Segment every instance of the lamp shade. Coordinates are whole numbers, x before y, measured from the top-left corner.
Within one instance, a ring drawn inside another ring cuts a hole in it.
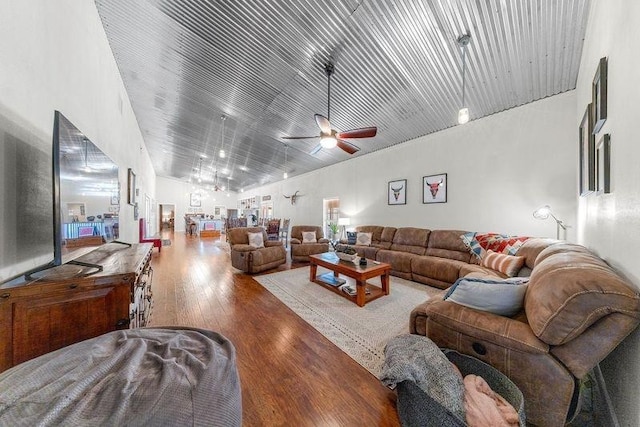
[[[338,225],[343,226],[345,226],[350,225],[350,218],[346,217],[343,217],[338,219]]]
[[[543,220],[548,218],[549,217],[551,213],[551,209],[549,205],[545,205],[533,211],[533,216],[534,218]]]

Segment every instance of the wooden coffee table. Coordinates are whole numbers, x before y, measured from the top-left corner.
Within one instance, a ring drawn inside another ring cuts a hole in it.
[[[318,284],[354,302],[361,307],[367,303],[380,297],[390,293],[389,280],[391,266],[390,264],[369,260],[366,266],[357,265],[352,262],[344,261],[340,260],[335,253],[329,252],[310,256],[310,281]],[[340,279],[338,275],[343,275],[355,279],[356,285],[356,295],[352,296],[340,289],[339,286],[345,283],[345,279]],[[380,287],[367,283],[367,280],[379,276],[382,283]],[[317,266],[324,267],[332,271],[317,277]]]

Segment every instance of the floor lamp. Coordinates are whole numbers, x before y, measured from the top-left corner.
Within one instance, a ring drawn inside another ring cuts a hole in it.
[[[558,218],[554,216],[549,205],[545,205],[533,211],[533,217],[537,219],[544,220],[548,219],[550,215],[556,222],[557,226],[557,239],[560,240],[560,229],[566,230],[567,227],[564,225],[563,221],[559,220]]]

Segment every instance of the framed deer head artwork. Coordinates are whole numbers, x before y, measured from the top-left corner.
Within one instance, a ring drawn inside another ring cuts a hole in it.
[[[442,174],[432,175],[423,177],[423,204],[436,203],[447,203],[447,173]]]
[[[391,181],[388,184],[388,205],[401,205],[406,204],[406,193],[407,179]]]

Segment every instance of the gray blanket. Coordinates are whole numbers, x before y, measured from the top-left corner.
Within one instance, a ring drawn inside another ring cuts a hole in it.
[[[388,386],[394,386],[404,381],[412,381],[430,397],[447,410],[459,420],[465,420],[464,403],[464,386],[460,374],[456,372],[452,364],[438,346],[429,339],[423,336],[407,334],[395,337],[388,342],[385,348],[385,359],[381,375],[381,381]]]
[[[215,332],[185,328],[177,329],[142,328],[130,330],[117,331],[75,344],[18,365],[0,375],[0,425],[57,426],[102,426],[183,425],[240,426],[242,413],[240,384],[235,361],[235,349],[230,341]]]

